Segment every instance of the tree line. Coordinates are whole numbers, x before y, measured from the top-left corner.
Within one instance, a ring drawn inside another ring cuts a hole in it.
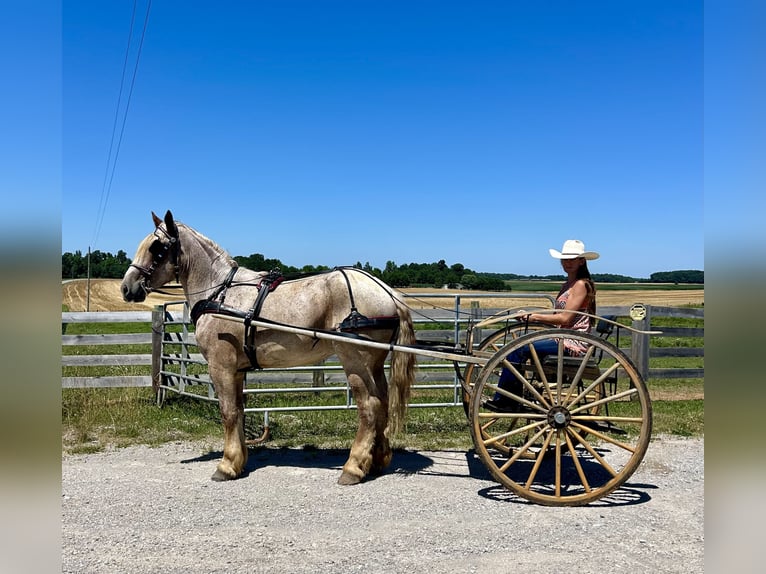
[[[90,266],[90,278],[121,278],[127,270],[131,262],[126,253],[121,250],[115,255],[97,250],[91,252],[89,264],[87,255],[78,250],[74,253],[67,252],[62,255],[62,279],[68,279],[87,278]]]
[[[565,275],[531,276],[507,273],[487,273],[474,271],[459,263],[449,265],[443,260],[432,263],[408,263],[399,265],[389,260],[383,269],[371,266],[369,262],[358,262],[353,266],[365,270],[390,285],[398,288],[415,287],[440,288],[445,286],[475,290],[500,291],[512,290],[508,282],[521,280],[564,281]],[[677,270],[652,273],[648,279],[612,274],[593,274],[594,281],[601,283],[659,283],[704,284],[704,272],[699,270]],[[90,253],[90,278],[122,278],[132,261],[122,249],[116,255],[96,250]],[[257,271],[280,270],[286,277],[317,273],[329,270],[331,267],[307,265],[300,268],[283,264],[279,259],[267,258],[257,253],[246,256],[233,256],[239,265]],[[88,278],[88,256],[79,250],[74,253],[67,252],[62,255],[62,279]]]

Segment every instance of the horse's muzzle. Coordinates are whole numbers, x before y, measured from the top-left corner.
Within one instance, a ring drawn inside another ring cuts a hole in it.
[[[143,302],[146,298],[146,290],[140,281],[133,282],[123,281],[121,285],[121,290],[124,301],[129,302]]]

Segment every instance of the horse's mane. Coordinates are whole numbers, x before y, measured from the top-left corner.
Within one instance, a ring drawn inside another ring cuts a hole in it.
[[[230,265],[234,266],[238,265],[235,259],[229,255],[227,251],[212,240],[190,227],[180,222],[176,221],[176,225],[195,237],[204,250],[213,258],[219,259],[227,261]]]

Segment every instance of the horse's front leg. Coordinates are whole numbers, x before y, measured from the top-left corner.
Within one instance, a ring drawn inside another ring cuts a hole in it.
[[[235,479],[241,475],[247,461],[248,452],[245,440],[244,427],[244,397],[243,393],[244,373],[236,371],[235,367],[223,368],[210,365],[209,371],[218,397],[220,412],[224,429],[224,443],[223,456],[211,480],[220,481]]]

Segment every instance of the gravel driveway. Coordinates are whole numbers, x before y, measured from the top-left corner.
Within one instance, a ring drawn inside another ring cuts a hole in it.
[[[494,483],[477,457],[462,451],[397,451],[388,473],[360,485],[343,487],[336,484],[347,450],[252,449],[246,476],[236,482],[216,483],[209,480],[221,452],[209,453],[202,443],[175,443],[153,448],[139,446],[88,455],[62,457],[62,562],[64,573],[182,573],[199,572],[382,573],[457,572],[547,574],[559,572],[696,573],[704,571],[704,440],[663,438],[651,443],[641,467],[621,490],[587,507],[542,507],[527,502]]]

